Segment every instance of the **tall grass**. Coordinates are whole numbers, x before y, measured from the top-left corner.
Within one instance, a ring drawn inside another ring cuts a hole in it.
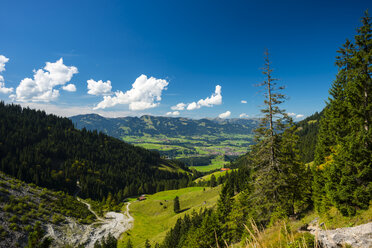
[[[313,247],[319,248],[317,240],[314,236],[307,232],[301,233],[294,233],[288,225],[284,222],[279,223],[272,227],[268,229],[259,228],[257,224],[252,220],[250,220],[249,226],[245,225],[245,229],[249,235],[243,242],[243,247],[248,248],[315,248]]]

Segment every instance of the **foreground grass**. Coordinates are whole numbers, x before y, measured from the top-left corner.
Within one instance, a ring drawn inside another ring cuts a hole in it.
[[[134,227],[129,231],[122,235],[118,243],[118,247],[124,247],[130,238],[134,247],[144,247],[146,239],[149,239],[152,245],[162,242],[166,234],[176,223],[177,219],[187,214],[191,214],[193,210],[198,211],[202,208],[209,208],[215,206],[219,196],[220,187],[212,188],[194,187],[190,187],[188,188],[159,192],[153,195],[148,195],[147,200],[139,202],[138,201],[132,202],[130,209],[130,213],[134,218]],[[181,213],[176,214],[173,210],[173,200],[177,195],[180,200]]]
[[[245,239],[239,244],[232,245],[231,247],[245,247],[247,248],[260,247],[264,248],[269,247],[286,247],[287,243],[298,244],[289,247],[314,247],[314,237],[311,238],[310,234],[306,232],[300,232],[298,231],[301,226],[308,224],[315,219],[318,218],[318,223],[324,223],[321,228],[327,230],[339,228],[351,227],[361,225],[372,221],[372,205],[371,203],[369,209],[365,210],[359,210],[355,216],[349,217],[342,216],[342,215],[334,206],[321,216],[314,212],[310,212],[301,219],[299,220],[293,220],[281,221],[262,231],[258,230],[258,228],[252,228],[252,223],[247,223],[247,226],[251,231],[255,237],[254,239]]]
[[[351,217],[347,217],[343,216],[342,215],[336,208],[332,208],[325,214],[319,217],[319,221],[320,223],[324,222],[324,229],[334,229],[342,227],[351,227],[356,226],[367,223],[372,221],[372,202],[371,202],[368,210],[358,210],[356,215]]]

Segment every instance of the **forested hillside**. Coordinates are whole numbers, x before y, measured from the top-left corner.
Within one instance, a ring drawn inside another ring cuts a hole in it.
[[[299,153],[302,161],[306,163],[312,162],[314,159],[315,148],[317,140],[317,137],[319,129],[319,124],[320,120],[323,115],[323,111],[319,113],[317,112],[314,114],[297,123],[296,122],[297,132],[296,134],[299,136],[298,145]]]
[[[363,25],[358,29],[353,41],[348,40],[338,52],[336,62],[339,72],[329,92],[330,97],[322,119],[321,119],[317,145],[316,144],[314,167],[314,205],[319,212],[325,211],[331,206],[335,206],[344,215],[354,215],[360,209],[368,209],[372,195],[372,100],[371,96],[372,88],[372,80],[371,76],[372,70],[371,62],[372,58],[372,36],[371,21],[366,11],[366,15],[362,20]]]
[[[44,112],[23,108],[18,105],[7,105],[1,102],[0,107],[0,160],[1,170],[6,173],[26,182],[53,189],[65,191],[71,194],[78,190],[77,182],[81,189],[80,196],[85,198],[102,199],[111,192],[117,200],[121,200],[130,195],[135,195],[145,192],[147,193],[187,186],[190,179],[182,164],[166,160],[160,158],[159,154],[129,144],[96,131],[76,130],[70,119],[49,115]]]

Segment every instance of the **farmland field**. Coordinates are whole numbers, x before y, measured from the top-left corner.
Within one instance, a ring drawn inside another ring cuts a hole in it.
[[[121,139],[129,143],[143,147],[147,149],[158,151],[162,156],[173,159],[178,159],[199,171],[205,172],[221,168],[230,161],[241,155],[246,153],[252,143],[253,135],[235,135],[219,134],[217,135],[188,136],[171,137],[167,137],[163,135],[152,136],[148,135],[140,136],[125,136]]]

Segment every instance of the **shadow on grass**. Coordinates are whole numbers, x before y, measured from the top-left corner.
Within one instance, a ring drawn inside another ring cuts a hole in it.
[[[182,213],[190,209],[191,208],[185,208],[187,209],[183,209],[177,212],[177,214]]]

